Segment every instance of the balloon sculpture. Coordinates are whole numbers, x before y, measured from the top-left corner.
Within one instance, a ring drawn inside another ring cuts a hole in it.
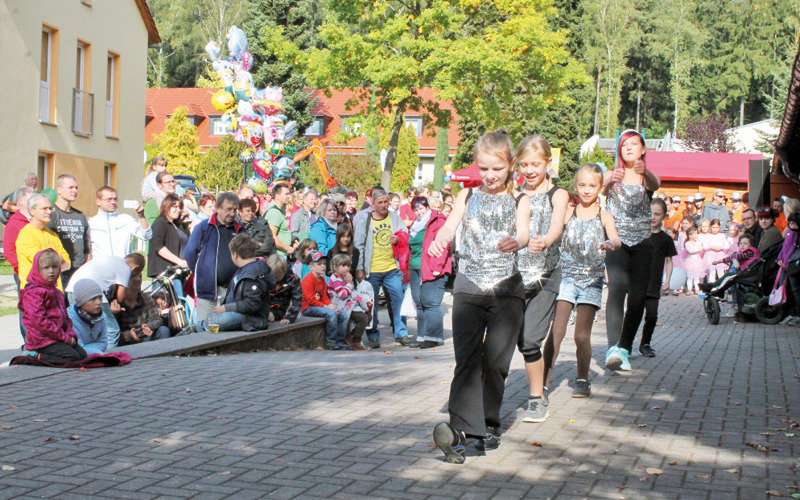
[[[228,58],[221,58],[221,47],[215,40],[209,41],[205,49],[218,80],[219,90],[212,95],[211,104],[222,113],[222,123],[237,142],[244,142],[247,146],[238,159],[246,165],[251,163],[256,176],[247,181],[254,190],[265,192],[267,184],[274,181],[292,179],[297,169],[291,157],[296,153],[294,137],[296,133],[296,122],[288,121],[283,112],[283,93],[281,87],[270,87],[255,90],[251,70],[253,62],[252,56],[248,50],[248,42],[244,31],[233,25],[226,34]]]

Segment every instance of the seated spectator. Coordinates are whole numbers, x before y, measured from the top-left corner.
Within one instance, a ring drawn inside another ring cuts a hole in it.
[[[27,285],[20,291],[19,306],[23,313],[22,322],[27,331],[25,350],[37,352],[40,360],[56,360],[79,361],[87,356],[86,351],[79,345],[77,336],[68,315],[63,293],[56,287],[60,280],[62,258],[50,248],[38,251],[34,256],[31,269],[27,276]]]
[[[349,318],[344,341],[352,350],[367,350],[362,341],[363,334],[370,320],[371,306],[355,289],[353,276],[350,272],[351,258],[345,254],[337,254],[332,260],[331,267],[334,271],[328,282],[328,293],[333,304]]]
[[[282,256],[274,254],[267,259],[267,263],[272,270],[276,281],[276,287],[270,295],[271,307],[269,318],[270,322],[278,321],[282,325],[286,325],[295,322],[301,310],[302,304],[302,290],[300,279],[288,269],[288,265],[286,259]]]
[[[264,219],[257,216],[257,205],[255,201],[249,198],[240,200],[239,211],[239,218],[243,228],[247,235],[254,239],[259,245],[256,251],[256,257],[267,257],[274,252],[275,242],[271,231],[268,225]]]
[[[85,350],[88,355],[95,354],[101,354],[106,350],[108,343],[107,339],[106,316],[103,310],[103,293],[99,285],[91,279],[82,279],[73,284],[73,305],[68,308],[68,313],[77,336],[79,345]]]
[[[769,207],[764,207],[758,211],[757,215],[758,219],[758,225],[762,228],[763,232],[757,245],[759,253],[763,253],[765,250],[783,239],[781,232],[778,227],[775,226],[775,212]]]
[[[255,253],[259,246],[257,242],[245,234],[238,234],[230,241],[229,246],[232,261],[238,270],[230,281],[227,294],[222,305],[215,306],[208,319],[187,327],[187,333],[209,330],[208,324],[215,323],[219,325],[219,331],[256,331],[268,329],[270,306],[270,294],[275,288],[275,279],[271,270],[264,260],[256,257]]]
[[[310,238],[306,238],[299,243],[294,253],[295,261],[292,267],[292,271],[296,276],[302,280],[310,271],[309,267],[306,263],[308,257],[311,253],[319,251],[319,249],[316,241]]]
[[[313,239],[316,243],[319,251],[326,255],[329,250],[335,246],[336,240],[336,233],[338,225],[339,212],[336,203],[330,199],[321,200],[317,210],[318,218],[310,227],[309,238]]]
[[[347,350],[351,349],[345,342],[347,324],[347,316],[336,305],[332,304],[327,292],[327,285],[324,277],[326,256],[318,251],[308,256],[307,264],[311,272],[300,282],[303,290],[302,307],[304,316],[324,318],[326,322],[326,331],[325,336],[327,348],[333,350]]]
[[[753,239],[751,235],[745,233],[739,237],[738,246],[740,251],[734,253],[727,257],[713,262],[714,265],[719,264],[731,265],[726,273],[714,282],[699,284],[700,289],[705,292],[715,292],[723,287],[739,272],[745,270],[749,266],[760,258],[760,253],[758,249],[753,246]]]
[[[137,273],[131,277],[129,284],[121,301],[121,310],[115,315],[121,331],[119,341],[120,346],[128,345],[146,341],[158,340],[172,336],[170,329],[165,323],[161,316],[161,309],[153,297],[143,294],[141,290],[142,280],[142,273]]]
[[[126,288],[132,275],[141,274],[145,264],[144,256],[133,252],[124,258],[107,255],[90,260],[75,272],[64,290],[69,294],[74,294],[74,288],[77,282],[86,279],[90,279],[100,286],[102,293],[102,308],[105,314],[108,333],[108,347],[112,348],[118,345],[120,329],[114,315],[119,312],[121,302],[124,297]],[[70,298],[71,305],[74,298]]]

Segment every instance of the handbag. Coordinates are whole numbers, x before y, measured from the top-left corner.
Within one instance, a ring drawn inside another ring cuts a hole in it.
[[[786,299],[786,288],[785,283],[776,288],[770,293],[769,298],[769,306],[776,306],[785,303]]]
[[[168,310],[168,325],[171,330],[175,330],[179,331],[188,326],[184,306],[181,302],[177,304],[169,307]]]
[[[417,314],[417,310],[412,297],[410,286],[406,290],[403,302],[402,303],[400,311],[400,315],[409,318],[416,318]]]

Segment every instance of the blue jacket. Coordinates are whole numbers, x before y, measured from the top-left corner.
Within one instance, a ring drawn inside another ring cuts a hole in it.
[[[321,216],[310,227],[309,237],[317,243],[319,251],[326,255],[330,249],[334,248],[336,243],[336,228],[331,227]]]
[[[68,308],[68,314],[73,324],[73,329],[77,335],[79,345],[83,347],[87,354],[102,354],[107,347],[108,342],[107,337],[107,330],[105,313],[102,313],[102,319],[93,325],[80,316],[75,305]]]
[[[201,222],[191,234],[183,255],[189,267],[193,271],[195,279],[195,291],[196,297],[215,301],[217,297],[217,256],[220,236],[215,213],[206,221]],[[235,223],[234,233],[238,234],[243,231],[242,225]]]

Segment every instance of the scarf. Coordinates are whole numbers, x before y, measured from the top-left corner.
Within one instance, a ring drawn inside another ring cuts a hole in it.
[[[102,310],[99,315],[93,316],[81,308],[80,308],[75,305],[74,308],[80,318],[93,326],[103,320],[103,314]]]
[[[418,218],[414,221],[409,229],[409,234],[411,238],[415,237],[417,233],[425,229],[430,219],[432,212],[430,208],[422,218]]]

